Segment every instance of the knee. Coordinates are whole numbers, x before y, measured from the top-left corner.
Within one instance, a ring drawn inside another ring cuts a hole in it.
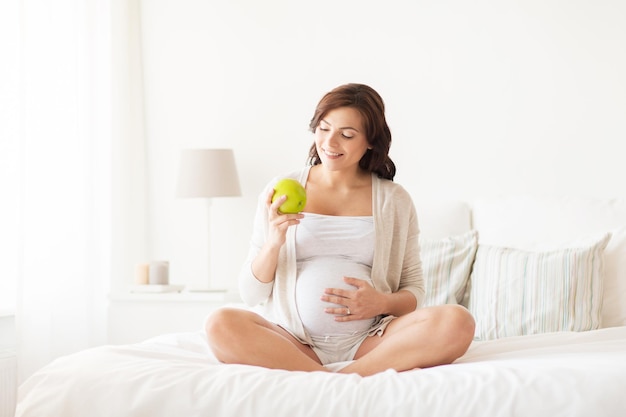
[[[440,322],[445,330],[446,335],[449,345],[454,352],[454,356],[459,357],[466,352],[474,337],[475,329],[475,322],[473,317],[465,307],[458,305],[447,305],[443,307],[442,316]]]
[[[448,304],[426,308],[422,310],[428,324],[428,332],[436,343],[442,356],[441,363],[451,363],[460,357],[466,352],[474,337],[475,322],[472,316],[466,308],[459,305]]]
[[[213,345],[217,343],[225,341],[241,333],[241,328],[245,322],[246,316],[249,312],[245,310],[233,308],[221,308],[211,313],[205,320],[205,330],[210,344]]]

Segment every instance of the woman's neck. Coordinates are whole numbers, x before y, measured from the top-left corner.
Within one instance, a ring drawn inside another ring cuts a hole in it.
[[[332,187],[336,189],[347,189],[358,188],[369,185],[371,182],[371,173],[365,171],[358,167],[352,171],[343,170],[339,171],[331,171],[325,168],[321,163],[311,168],[311,170],[314,174],[314,181],[329,187]]]
[[[348,173],[344,171],[329,171],[319,164],[310,169],[306,186],[307,194],[307,203],[304,210],[311,213],[339,216],[372,216],[372,174],[361,170],[357,173]]]

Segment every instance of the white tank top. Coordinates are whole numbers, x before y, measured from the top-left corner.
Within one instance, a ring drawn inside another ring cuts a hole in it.
[[[306,213],[296,230],[296,252],[297,264],[296,301],[299,314],[305,329],[313,336],[328,336],[353,334],[369,330],[375,318],[338,323],[334,319],[335,315],[323,312],[325,308],[337,305],[320,300],[326,288],[357,289],[342,280],[346,276],[367,280],[371,285],[371,268],[373,260],[375,240],[373,216],[334,216]]]

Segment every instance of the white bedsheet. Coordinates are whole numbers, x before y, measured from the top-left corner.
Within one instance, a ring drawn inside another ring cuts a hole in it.
[[[251,366],[219,364],[207,347],[203,332],[170,334],[132,345],[99,347],[60,358],[36,373],[19,388],[17,417],[54,416],[65,417],[128,416],[173,417],[214,416],[260,417],[343,416],[401,417],[406,416],[512,416],[553,417],[626,416],[626,326],[581,333],[558,333],[520,337],[473,343],[466,355],[451,365],[399,373],[390,370],[370,377],[319,372],[312,373],[271,370]]]

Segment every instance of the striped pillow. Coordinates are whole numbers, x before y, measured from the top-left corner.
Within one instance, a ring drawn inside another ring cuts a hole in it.
[[[422,306],[426,307],[436,305],[460,303],[463,298],[469,277],[471,268],[478,245],[476,231],[472,230],[461,235],[453,236],[438,240],[420,239],[422,267],[425,284],[425,298]]]
[[[560,331],[585,331],[599,328],[602,303],[603,252],[611,236],[610,232],[590,246],[563,249],[546,252],[532,252],[515,249],[480,245],[477,251],[470,281],[469,309],[476,321],[475,340],[486,340],[514,336]]]

